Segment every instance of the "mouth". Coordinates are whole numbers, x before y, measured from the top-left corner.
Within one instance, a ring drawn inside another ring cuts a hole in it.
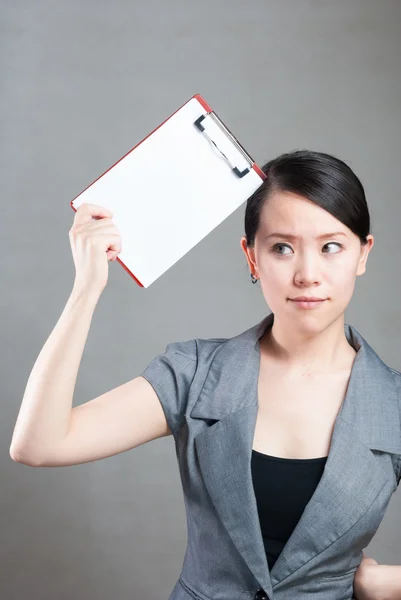
[[[289,300],[295,304],[297,306],[303,308],[311,308],[319,306],[323,304],[327,299],[320,298],[316,299],[293,299],[289,298]]]
[[[321,301],[326,299],[321,297],[317,297],[309,296],[311,297],[305,296],[300,296],[292,299],[293,298],[289,298],[290,300],[297,301]]]

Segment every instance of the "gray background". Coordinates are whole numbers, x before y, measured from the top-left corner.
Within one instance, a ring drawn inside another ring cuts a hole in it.
[[[365,275],[359,278],[345,321],[355,326],[389,366],[401,370],[400,301],[400,206],[399,179],[401,156],[401,2],[388,0],[284,0],[244,2],[237,0],[191,2],[180,0],[106,1],[4,1],[0,2],[1,120],[1,277],[2,383],[0,532],[0,599],[67,600],[74,598],[104,600],[167,599],[180,572],[186,545],[186,516],[172,437],[164,438],[102,461],[62,468],[32,468],[12,461],[8,453],[12,433],[30,370],[59,317],[71,292],[75,272],[68,235],[74,215],[69,201],[195,93],[202,94],[259,164],[283,152],[301,147],[333,153],[350,164],[364,184],[371,213],[375,245],[369,257]],[[74,405],[81,404],[138,375],[168,342],[193,338],[233,336],[259,321],[269,311],[259,287],[251,285],[247,264],[239,244],[243,231],[244,204],[147,290],[139,288],[118,263],[111,264],[109,282],[96,307],[75,390]],[[394,494],[384,519],[366,553],[382,563],[401,564],[401,492]]]

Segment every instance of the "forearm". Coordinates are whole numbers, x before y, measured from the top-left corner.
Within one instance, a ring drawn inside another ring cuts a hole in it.
[[[67,435],[70,425],[73,397],[78,371],[93,315],[99,296],[79,291],[74,288],[58,321],[43,347],[30,374],[14,431],[9,454],[16,460],[27,460],[34,462],[46,454],[47,449],[51,450]]]

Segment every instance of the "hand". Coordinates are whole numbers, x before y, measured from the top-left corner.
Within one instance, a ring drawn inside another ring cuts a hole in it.
[[[108,277],[108,261],[115,260],[121,249],[121,236],[112,221],[112,213],[108,209],[94,204],[84,203],[77,209],[72,227],[69,232],[70,242],[76,270],[74,289],[89,291],[93,291],[98,294],[102,292],[107,283]]]
[[[379,563],[375,559],[368,557],[363,552],[363,558],[356,571],[354,577],[354,594],[357,600],[379,600],[377,587],[374,585],[375,579],[375,568],[380,567]]]

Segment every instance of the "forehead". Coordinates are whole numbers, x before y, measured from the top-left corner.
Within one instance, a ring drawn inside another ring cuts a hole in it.
[[[260,230],[265,235],[277,231],[287,232],[301,237],[316,236],[326,232],[337,231],[342,231],[348,235],[351,233],[348,227],[327,211],[306,198],[290,192],[274,192],[269,197],[262,207],[260,218]]]

